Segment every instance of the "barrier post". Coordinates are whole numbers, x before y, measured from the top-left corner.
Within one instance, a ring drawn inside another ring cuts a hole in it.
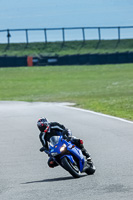
[[[120,27],[118,27],[118,40],[120,40]]]
[[[10,39],[11,35],[8,28],[7,30],[7,37],[8,47],[10,44]]]
[[[98,27],[98,31],[99,41],[101,40],[101,32],[100,27]]]
[[[83,27],[82,29],[83,41],[85,41],[85,29]]]
[[[45,42],[46,44],[47,42],[47,32],[46,27],[44,30]]]
[[[64,28],[62,28],[62,32],[63,44],[65,41],[65,32]]]
[[[26,28],[25,32],[26,30],[26,40],[27,46],[29,42],[28,39],[28,30]]]

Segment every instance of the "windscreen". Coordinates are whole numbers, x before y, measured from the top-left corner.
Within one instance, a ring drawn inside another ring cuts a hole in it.
[[[60,136],[52,136],[50,139],[50,145],[52,146],[56,146],[54,145],[58,144]]]

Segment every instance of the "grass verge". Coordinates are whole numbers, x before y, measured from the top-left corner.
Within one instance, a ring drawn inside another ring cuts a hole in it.
[[[84,66],[55,66],[41,67],[37,67],[5,68],[0,68],[0,100],[25,101],[63,102],[74,102],[79,107],[103,113],[128,119],[133,121],[133,64],[122,64],[120,65],[106,65]]]

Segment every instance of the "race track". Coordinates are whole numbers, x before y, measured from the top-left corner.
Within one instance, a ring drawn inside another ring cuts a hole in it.
[[[90,199],[91,200],[133,200],[133,123],[115,118],[109,117],[91,112],[87,112],[83,110],[72,108],[56,103],[38,103],[16,102],[0,102],[0,200],[56,200],[54,199],[63,200],[72,199],[79,200],[83,199],[86,200]],[[37,118],[45,116],[51,121],[57,121],[65,125],[66,127],[71,129],[74,135],[84,140],[85,147],[88,149],[91,154],[97,170],[94,175],[88,176],[84,174],[78,179],[74,179],[70,174],[60,167],[52,169],[47,166],[47,155],[38,151],[41,146],[39,139],[39,132],[36,126]]]

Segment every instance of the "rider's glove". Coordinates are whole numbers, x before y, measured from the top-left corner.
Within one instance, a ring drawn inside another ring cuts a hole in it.
[[[42,147],[40,148],[40,152],[42,152],[46,149],[43,147]]]
[[[40,152],[46,152],[44,153],[48,154],[48,157],[49,155],[50,157],[49,152],[45,147],[41,147],[40,150]]]

